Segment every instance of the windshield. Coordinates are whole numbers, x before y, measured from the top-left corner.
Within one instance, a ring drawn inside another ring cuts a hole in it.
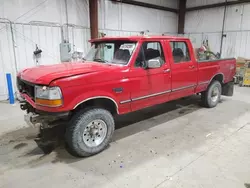
[[[94,43],[90,50],[84,58],[85,61],[94,61],[104,63],[108,63],[117,64],[126,65],[130,59],[131,56],[135,48],[136,44],[136,42],[130,41],[120,41],[116,40],[118,41],[109,41]]]

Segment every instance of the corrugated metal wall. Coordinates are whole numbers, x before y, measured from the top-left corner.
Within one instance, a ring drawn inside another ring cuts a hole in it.
[[[187,5],[186,3],[187,8],[206,5],[212,4],[225,2],[225,0],[187,0]],[[234,0],[227,0],[228,2],[231,1],[236,1]]]
[[[59,49],[59,45],[58,45],[61,41],[61,34],[60,27],[44,26],[40,25],[22,24],[13,24],[15,43],[15,48],[17,60],[17,69],[20,70],[38,65],[42,65],[51,64],[59,61],[59,55],[58,53]],[[36,61],[34,57],[32,52],[36,50],[36,45],[42,49],[42,58]]]
[[[59,45],[62,41],[62,37],[61,26],[49,26],[34,24],[24,24],[16,23],[12,24],[13,32],[13,36],[10,28],[10,23],[1,23],[0,26],[2,28],[0,31],[0,100],[4,100],[7,99],[7,92],[5,76],[6,73],[11,73],[13,77],[13,84],[15,85],[16,68],[19,71],[23,69],[39,65],[46,65],[58,63],[60,62]],[[87,41],[90,39],[90,35],[89,28],[85,28],[80,26],[75,26],[73,27],[69,27],[69,39],[72,45],[72,51],[82,51],[84,54],[89,49],[89,45]],[[36,44],[42,51],[41,58],[36,59],[32,52],[36,50]],[[12,40],[12,35],[14,40]]]
[[[176,8],[177,10],[178,6],[178,1],[176,0],[137,0],[137,1],[149,3],[162,6],[173,8]]]
[[[12,40],[11,33],[10,25],[6,23],[0,23],[0,100],[6,99],[7,94],[6,81],[5,77],[5,73],[10,73],[15,74],[15,66],[13,50],[13,44]]]
[[[0,100],[4,100],[8,99],[5,75],[7,73],[11,73],[13,77],[13,85],[15,85],[16,68],[18,71],[26,68],[38,65],[45,65],[59,63],[60,61],[59,46],[62,40],[62,28],[65,28],[66,19],[65,8],[65,1],[61,0],[42,0],[44,1],[36,0],[31,1],[21,0],[14,0],[10,1],[2,1],[0,8],[0,87]],[[88,40],[90,39],[89,29],[88,6],[88,0],[67,0],[68,4],[68,15],[70,25],[69,28],[69,39],[72,46],[72,51],[76,50],[86,52],[89,48]],[[33,56],[33,52],[36,48],[36,44],[43,51],[41,57],[37,59]],[[12,20],[12,31],[11,33],[10,24],[8,20]]]
[[[250,41],[248,40],[250,35],[250,27],[249,23],[250,13],[250,3],[246,4],[242,4],[230,6],[227,7],[225,21],[225,28],[224,32],[226,36],[223,40],[222,57],[236,57],[241,56],[245,57],[250,58],[250,54],[246,52],[250,46]],[[220,7],[218,8],[208,9],[197,11],[192,11],[187,13],[186,16],[185,31],[186,35],[190,36],[194,43],[195,47],[199,47],[204,39],[208,39],[211,49],[215,52],[219,52],[220,48],[221,38],[222,25],[223,21],[224,7]],[[216,3],[225,2],[224,0],[187,0],[187,7],[191,7],[204,5]]]
[[[161,34],[165,32],[173,33],[177,33],[177,21],[178,19],[177,14],[170,12],[162,11],[154,9],[150,9],[131,5],[112,2],[108,0],[101,0],[99,4],[99,27],[104,33],[113,35],[113,34],[117,35],[130,34],[137,34],[143,30],[149,30],[151,34]],[[166,0],[167,4],[174,6],[176,9],[177,1],[171,0]],[[158,3],[163,2],[159,0]],[[165,4],[159,4],[163,6]]]
[[[65,0],[34,0],[30,1],[24,0],[12,0],[10,1],[1,1],[0,10],[0,100],[4,100],[8,98],[6,84],[5,73],[11,73],[13,77],[13,85],[15,85],[16,68],[18,70],[38,65],[44,65],[60,63],[59,45],[66,34],[65,30],[66,16]],[[110,36],[136,35],[143,30],[149,30],[151,34],[160,34],[166,32],[175,34],[177,31],[177,15],[173,13],[112,2],[108,0],[99,0],[99,26],[100,30]],[[86,53],[90,46],[88,42],[90,38],[88,0],[67,0],[68,16],[69,25],[68,30],[68,35],[69,41],[72,45],[72,51],[79,51]],[[177,8],[177,0],[139,0],[149,3]],[[43,51],[41,57],[37,60],[33,55],[36,45]],[[12,20],[12,33],[10,23],[6,19]]]

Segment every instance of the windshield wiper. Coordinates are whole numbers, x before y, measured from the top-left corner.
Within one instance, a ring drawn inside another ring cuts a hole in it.
[[[98,62],[108,63],[108,61],[98,58],[92,60]]]

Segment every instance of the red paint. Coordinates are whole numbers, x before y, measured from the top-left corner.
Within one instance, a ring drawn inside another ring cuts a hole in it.
[[[50,112],[60,112],[73,110],[77,105],[86,100],[97,97],[102,97],[112,99],[118,107],[118,113],[122,114],[141,109],[146,107],[165,102],[204,91],[207,87],[212,78],[218,74],[224,75],[224,83],[230,82],[235,74],[236,63],[235,59],[221,60],[210,62],[206,62],[198,63],[195,58],[192,46],[189,39],[185,38],[164,36],[147,37],[143,36],[136,36],[132,37],[111,37],[91,40],[91,42],[97,42],[111,40],[129,40],[138,42],[137,47],[129,62],[126,66],[105,64],[96,62],[74,63],[59,64],[48,66],[41,66],[34,68],[27,69],[17,75],[22,79],[32,83],[41,85],[58,86],[61,88],[63,96],[63,105],[55,108],[40,106],[35,104],[27,94],[22,94],[31,105],[37,109]],[[157,41],[161,42],[163,49],[166,63],[162,67],[154,69],[147,69],[139,68],[134,66],[135,61],[140,49],[141,44],[145,41]],[[185,41],[188,45],[191,61],[175,64],[173,58],[169,42],[171,41]],[[113,88],[123,88],[123,91],[119,93],[114,92]],[[151,96],[143,99],[135,100],[145,96]],[[161,95],[153,96],[157,93],[161,93]],[[165,72],[168,68],[171,72]]]

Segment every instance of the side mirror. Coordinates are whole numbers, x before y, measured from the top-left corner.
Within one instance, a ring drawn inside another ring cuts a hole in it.
[[[148,60],[147,63],[147,68],[151,69],[160,68],[161,67],[161,63],[159,59],[150,59],[152,60]]]

